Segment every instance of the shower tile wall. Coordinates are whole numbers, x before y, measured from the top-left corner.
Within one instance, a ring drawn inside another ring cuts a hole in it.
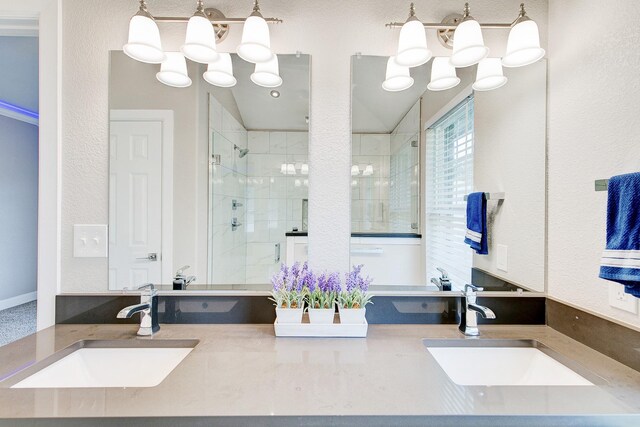
[[[285,257],[286,245],[285,233],[295,228],[301,231],[306,229],[303,225],[303,200],[308,199],[308,132],[261,131],[248,131],[248,147],[250,151],[248,155],[246,196],[247,200],[246,228],[247,242],[246,283],[266,283],[279,268]],[[280,244],[280,261],[277,261],[277,253],[276,244]]]
[[[419,154],[420,106],[418,101],[390,134],[352,134],[352,232],[378,232],[415,233],[419,232]]]
[[[352,180],[351,184],[352,196],[352,232],[389,232],[388,222],[389,214],[390,134],[352,134],[352,165],[357,167],[357,175],[352,167]]]
[[[419,100],[405,116],[391,134],[390,178],[389,189],[389,227],[391,231],[405,233],[419,233],[419,167],[420,105]]]
[[[209,209],[209,267],[208,276],[210,284],[232,284],[245,283],[246,279],[245,269],[247,254],[246,211],[247,204],[246,195],[247,170],[248,156],[240,158],[234,148],[234,144],[242,148],[247,147],[248,139],[247,131],[214,97],[210,95],[209,146],[209,154],[220,156],[220,164],[214,164],[213,157],[210,156]],[[234,217],[243,225],[233,230],[231,224]],[[233,199],[243,205],[233,210]]]

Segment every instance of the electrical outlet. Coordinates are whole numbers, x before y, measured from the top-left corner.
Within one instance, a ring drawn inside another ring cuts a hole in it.
[[[497,247],[497,252],[496,265],[497,269],[503,271],[508,272],[508,245],[498,244]]]
[[[615,283],[609,283],[609,302],[610,306],[635,314],[638,314],[638,305],[637,298],[629,294],[625,293],[623,285]]]
[[[97,257],[106,258],[108,254],[107,225],[95,224],[74,224],[74,234],[73,257]]]

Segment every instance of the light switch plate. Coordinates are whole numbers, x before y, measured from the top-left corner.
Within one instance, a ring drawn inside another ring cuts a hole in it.
[[[625,293],[623,285],[616,283],[609,283],[608,294],[609,292],[609,302],[610,306],[635,314],[638,314],[638,299],[633,296],[629,294]]]
[[[496,261],[497,265],[497,269],[503,271],[507,272],[508,264],[508,245],[498,244],[497,247],[497,257]]]
[[[108,230],[107,225],[101,224],[74,224],[74,234],[73,257],[95,257],[106,258],[108,255]]]

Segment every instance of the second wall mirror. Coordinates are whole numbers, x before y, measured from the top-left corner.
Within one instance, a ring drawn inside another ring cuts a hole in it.
[[[388,57],[358,55],[352,58],[352,154],[351,177],[352,212],[351,265],[364,264],[364,271],[372,277],[378,289],[387,291],[438,290],[437,281],[446,270],[455,291],[462,289],[466,283],[474,283],[488,290],[544,292],[545,246],[546,59],[523,68],[504,69],[509,84],[491,91],[472,90],[477,66],[458,69],[459,84],[450,90],[434,91],[427,89],[433,61],[411,69],[412,86],[399,92],[382,89]],[[486,192],[489,196],[487,212],[489,255],[477,255],[464,242],[466,227],[466,196],[473,192]]]

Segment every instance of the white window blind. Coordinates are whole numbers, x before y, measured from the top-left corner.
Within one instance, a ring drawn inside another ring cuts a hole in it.
[[[474,109],[473,97],[469,96],[427,129],[427,157],[426,166],[427,170],[426,201],[426,238],[427,276],[429,280],[440,275],[436,268],[441,267],[448,272],[454,287],[460,289],[467,283],[471,283],[472,251],[464,242],[466,227],[466,203],[463,197],[473,191]]]

